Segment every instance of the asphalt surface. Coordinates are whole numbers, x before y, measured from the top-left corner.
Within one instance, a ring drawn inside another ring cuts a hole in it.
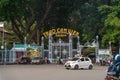
[[[43,64],[44,65],[0,65],[0,80],[104,80],[104,79],[106,75],[106,71],[108,66],[102,66],[94,65],[94,66],[93,70],[86,70],[88,69],[82,70],[66,70],[64,66],[64,65]]]

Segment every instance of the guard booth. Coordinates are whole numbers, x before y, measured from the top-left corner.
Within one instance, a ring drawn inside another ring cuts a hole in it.
[[[76,38],[78,39],[76,44],[78,44],[75,46],[79,46],[80,45],[79,42],[80,44],[79,39],[79,33],[76,31],[71,29],[63,28],[56,28],[58,29],[54,29],[44,32],[43,34],[46,39],[48,36],[48,49],[44,49],[43,52],[44,50],[43,54],[44,52],[44,57],[47,57],[48,57],[48,58],[51,63],[55,63],[56,62],[56,58],[59,57],[63,60],[64,63],[68,58],[69,57],[73,57],[74,55],[74,54],[73,50],[77,52],[75,53],[77,53],[79,48],[77,47],[78,49],[73,49],[73,43],[73,39]],[[44,46],[43,37],[42,40],[42,44],[40,45]],[[47,53],[47,56],[46,55]]]

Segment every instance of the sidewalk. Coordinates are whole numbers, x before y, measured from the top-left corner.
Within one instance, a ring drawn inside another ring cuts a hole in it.
[[[8,63],[0,62],[0,65],[9,65],[18,64],[16,63]]]

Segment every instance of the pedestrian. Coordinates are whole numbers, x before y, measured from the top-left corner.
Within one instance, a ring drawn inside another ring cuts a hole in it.
[[[59,61],[60,57],[58,55],[57,58],[57,64],[61,63]]]
[[[62,64],[62,59],[63,58],[59,57],[59,64]]]
[[[45,57],[45,64],[48,64],[48,59],[49,58]]]
[[[62,64],[61,59],[58,55],[57,58],[57,64]]]

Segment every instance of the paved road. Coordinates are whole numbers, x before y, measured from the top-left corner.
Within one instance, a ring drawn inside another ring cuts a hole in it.
[[[66,70],[63,65],[47,65],[43,64],[45,65],[0,65],[0,80],[104,80],[104,79],[106,75],[106,71],[107,67],[105,66],[94,66],[94,69],[92,70]]]

